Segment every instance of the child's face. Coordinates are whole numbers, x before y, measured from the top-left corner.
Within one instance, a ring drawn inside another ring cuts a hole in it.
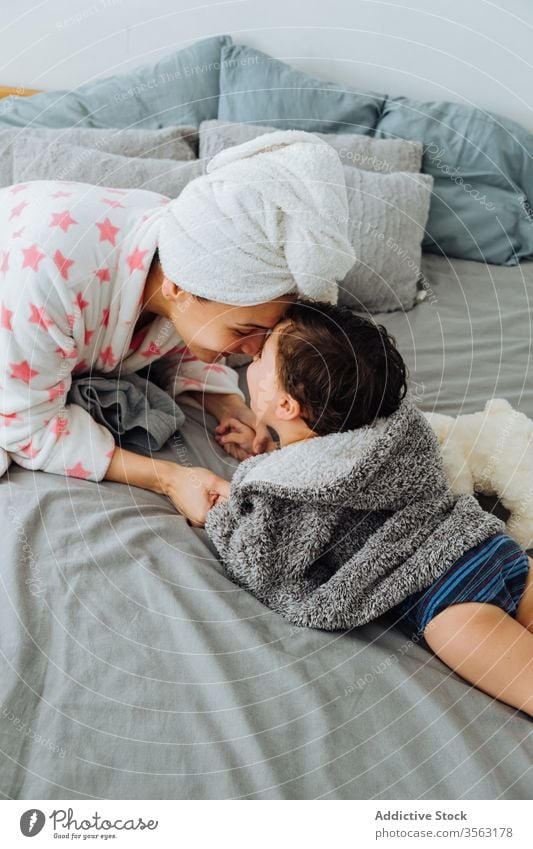
[[[275,427],[276,419],[276,411],[281,394],[278,384],[276,373],[276,360],[279,329],[284,322],[280,322],[267,336],[261,350],[255,355],[252,363],[247,368],[247,380],[250,396],[250,405],[258,420],[267,425]]]

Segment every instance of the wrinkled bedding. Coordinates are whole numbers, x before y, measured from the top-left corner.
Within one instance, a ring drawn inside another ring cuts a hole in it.
[[[407,639],[386,616],[350,633],[295,628],[228,580],[204,531],[189,527],[164,496],[109,482],[96,483],[12,467],[0,481],[1,550],[0,703],[0,791],[5,798],[38,799],[147,798],[530,799],[533,761],[532,723],[525,715],[477,691],[420,646]],[[533,294],[533,262],[506,269],[427,255],[423,262],[430,290],[425,301],[408,313],[383,314],[382,321],[396,336],[419,388],[421,408],[451,413],[479,410],[489,396],[503,397],[533,417],[530,365],[531,335],[529,301]],[[236,465],[210,438],[213,419],[185,404],[186,422],[157,455],[188,465],[205,465],[229,479]]]
[[[464,260],[444,258],[424,253],[422,264],[426,299],[412,311],[375,315],[397,339],[411,372],[412,384],[417,392],[421,409],[455,415],[483,409],[485,401],[492,397],[504,397],[516,408],[533,418],[533,320],[533,261],[523,261],[520,265],[507,268]]]

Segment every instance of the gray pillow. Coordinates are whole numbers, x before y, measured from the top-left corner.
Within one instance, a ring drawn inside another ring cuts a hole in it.
[[[343,164],[351,165],[364,170],[385,173],[400,171],[420,172],[422,164],[423,145],[415,141],[400,139],[375,139],[368,136],[351,133],[315,133],[336,149]],[[225,148],[242,143],[265,133],[273,132],[280,128],[265,125],[230,122],[214,119],[201,122],[199,130],[199,158],[209,159]]]
[[[43,144],[52,147],[58,144],[72,144],[129,157],[139,157],[143,158],[189,160],[196,158],[198,147],[198,130],[190,125],[157,130],[133,129],[106,129],[81,127],[56,129],[46,128],[20,128],[0,129],[0,186],[7,186],[17,181],[13,175],[13,149],[27,138],[39,140],[41,144],[38,150],[43,151]]]
[[[357,310],[365,309],[371,312],[380,312],[411,309],[417,301],[422,251],[421,246],[429,210],[433,181],[430,175],[401,172],[386,174],[375,173],[350,166],[344,166],[349,208],[349,238],[355,249],[357,260],[339,286],[339,302]]]
[[[70,180],[116,188],[139,188],[163,194],[169,197],[176,197],[190,180],[204,173],[206,165],[200,160],[177,160],[155,159],[122,156],[71,144],[61,144],[51,145],[39,139],[26,136],[18,141],[13,150],[13,183],[42,179]]]

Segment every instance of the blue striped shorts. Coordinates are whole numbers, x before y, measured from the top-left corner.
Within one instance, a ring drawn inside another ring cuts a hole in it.
[[[509,535],[500,533],[490,537],[467,551],[435,582],[428,587],[409,596],[390,611],[394,615],[396,625],[410,636],[418,636],[422,645],[431,650],[423,636],[423,632],[428,623],[439,613],[451,605],[463,602],[482,602],[494,604],[514,617],[524,591],[529,571],[528,556]]]

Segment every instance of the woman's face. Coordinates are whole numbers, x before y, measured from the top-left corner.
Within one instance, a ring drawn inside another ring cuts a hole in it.
[[[262,348],[267,332],[279,322],[290,303],[295,300],[296,295],[285,295],[277,299],[253,306],[237,307],[212,301],[204,302],[196,300],[188,293],[181,290],[175,300],[172,312],[172,320],[179,334],[193,355],[206,362],[213,362],[222,356],[232,353],[240,353],[253,356]]]

